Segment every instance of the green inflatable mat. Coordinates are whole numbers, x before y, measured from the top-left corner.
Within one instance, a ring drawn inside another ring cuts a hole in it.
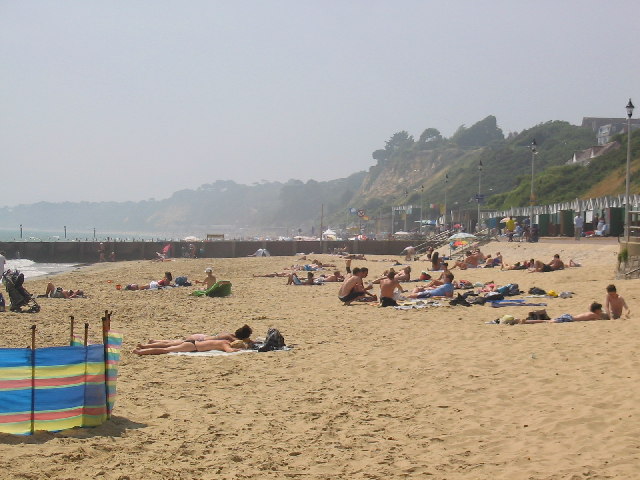
[[[227,281],[219,281],[206,290],[197,290],[192,292],[190,295],[200,297],[204,296],[213,297],[225,297],[231,295],[231,290],[232,284]]]

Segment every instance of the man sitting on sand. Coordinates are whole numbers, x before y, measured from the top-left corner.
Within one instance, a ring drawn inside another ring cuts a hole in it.
[[[564,262],[560,259],[559,254],[555,254],[552,260],[548,264],[542,263],[544,262],[538,260],[534,262],[533,268],[530,268],[530,272],[540,272],[544,273],[553,271],[562,270],[566,267],[565,266]]]
[[[405,292],[397,279],[395,272],[389,272],[386,277],[375,281],[374,283],[380,283],[380,305],[383,307],[394,306],[398,305],[394,297],[396,289],[401,292]]]
[[[363,298],[368,295],[362,281],[368,274],[368,269],[365,267],[357,267],[353,269],[352,276],[346,279],[338,292],[338,296],[345,306],[349,306],[355,300]]]
[[[521,324],[548,323],[560,323],[585,321],[605,320],[609,318],[603,314],[602,305],[595,302],[590,305],[590,311],[576,315],[564,314],[554,319],[550,320],[525,319],[520,321]]]
[[[253,345],[254,342],[250,338],[252,331],[251,327],[245,324],[233,333],[223,333],[212,336],[204,334],[192,334],[182,339],[170,340],[156,340],[150,339],[148,344],[138,344],[136,350],[145,350],[161,348],[168,348],[182,345],[186,342],[191,343],[195,346],[195,342],[222,341],[226,341],[233,345],[233,348],[240,348],[241,346],[238,341],[245,343],[245,347]],[[160,352],[164,354],[169,352]],[[183,350],[186,351],[193,351],[191,350]]]
[[[454,275],[449,271],[444,278],[444,284],[440,286],[433,288],[420,287],[416,287],[411,294],[408,295],[409,298],[428,298],[438,296],[453,297],[454,287],[453,283]]]
[[[630,314],[630,310],[623,297],[617,294],[617,290],[615,285],[611,284],[606,287],[607,295],[605,301],[605,310],[607,314],[613,319],[619,319],[622,315],[624,308],[627,311],[626,316],[628,318]]]
[[[204,280],[203,281],[195,280],[196,285],[197,284],[201,284],[205,285],[204,290],[206,290],[211,287],[217,282],[216,278],[212,273],[212,268],[208,266],[205,270],[206,276]]]

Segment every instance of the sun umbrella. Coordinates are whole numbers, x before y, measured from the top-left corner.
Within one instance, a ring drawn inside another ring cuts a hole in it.
[[[472,239],[477,238],[473,235],[468,233],[462,232],[454,234],[450,238],[449,236],[449,240],[453,240]]]

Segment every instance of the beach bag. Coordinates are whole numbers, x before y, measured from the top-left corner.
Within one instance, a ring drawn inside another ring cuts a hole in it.
[[[185,276],[180,276],[175,278],[175,284],[179,286],[192,286],[192,283],[187,280],[189,279]]]
[[[504,299],[504,295],[497,291],[495,292],[491,292],[487,293],[484,297],[486,301],[493,301],[502,300]]]
[[[273,328],[269,328],[266,336],[265,341],[262,346],[258,348],[258,352],[266,352],[275,350],[279,350],[285,347],[285,342],[284,338],[281,333],[277,329]]]
[[[547,313],[545,308],[540,310],[532,311],[528,313],[527,321],[528,320],[550,320],[550,318]]]
[[[529,289],[528,293],[534,295],[546,295],[546,291],[540,288],[536,287],[533,287]]]

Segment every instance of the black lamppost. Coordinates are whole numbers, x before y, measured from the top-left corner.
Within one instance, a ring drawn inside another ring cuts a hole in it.
[[[628,134],[627,151],[626,176],[625,201],[625,210],[626,214],[625,216],[626,242],[629,243],[630,231],[630,213],[631,209],[630,204],[630,170],[631,148],[631,119],[634,109],[635,108],[630,98],[626,108],[628,118],[627,123],[627,136]]]
[[[64,237],[66,241],[67,235],[67,228],[68,227],[64,226]]]

